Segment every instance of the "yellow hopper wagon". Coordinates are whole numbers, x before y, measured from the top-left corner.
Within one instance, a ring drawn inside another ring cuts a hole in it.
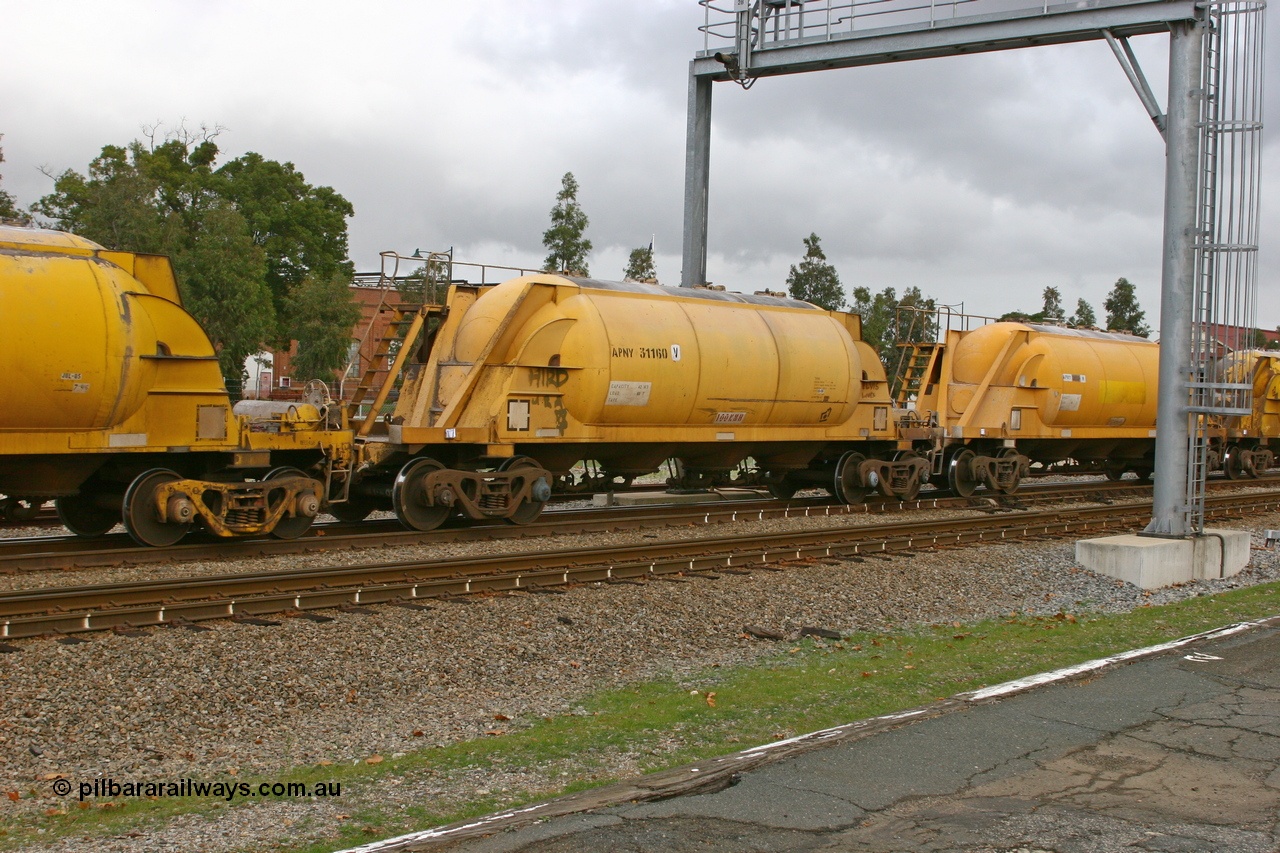
[[[885,373],[873,349],[861,340],[859,317],[791,299],[534,274],[492,286],[452,285],[445,306],[423,308],[401,349],[402,385],[394,410],[359,425],[360,468],[345,512],[355,518],[375,508],[392,508],[407,526],[429,530],[457,511],[474,518],[501,517],[517,523],[534,519],[554,490],[603,491],[674,461],[673,485],[693,488],[732,484],[766,486],[781,496],[819,484],[846,501],[861,501],[871,488],[909,498],[927,477],[927,463],[896,439]]]
[[[29,507],[53,499],[62,522],[77,535],[97,537],[121,522],[137,542],[159,546],[172,544],[197,526],[220,536],[271,534],[281,537],[301,536],[330,495],[344,496],[353,461],[350,432],[343,429],[341,407],[309,404],[231,403],[213,346],[198,324],[183,308],[170,262],[162,256],[110,251],[88,240],[63,232],[0,226],[0,347],[5,405],[0,408],[0,494]]]
[[[916,384],[914,405],[925,423],[915,433],[919,450],[930,457],[932,468],[956,494],[970,495],[980,484],[995,492],[1012,492],[1033,465],[1044,471],[1067,466],[1074,472],[1102,472],[1115,479],[1132,470],[1145,479],[1153,469],[1159,345],[1134,335],[1020,322],[998,322],[967,331],[949,330],[943,343],[932,346],[928,366]]]

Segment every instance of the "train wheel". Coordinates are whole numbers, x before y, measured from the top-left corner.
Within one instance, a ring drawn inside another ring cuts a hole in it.
[[[1227,478],[1234,480],[1258,476],[1254,463],[1253,454],[1247,449],[1233,443],[1227,447],[1223,463],[1223,469]]]
[[[520,504],[505,520],[509,523],[517,525],[529,524],[536,520],[545,506],[546,500],[551,495],[548,487],[546,496],[541,499],[533,497],[522,500]],[[541,466],[530,458],[517,456],[506,460],[499,466],[498,471],[517,471],[525,469],[541,470]],[[537,492],[536,483],[532,491]]]
[[[430,502],[430,497],[425,486],[425,480],[432,472],[446,470],[444,465],[431,458],[418,458],[410,461],[403,466],[397,476],[392,489],[392,505],[400,522],[407,528],[423,531],[433,530],[443,524],[453,512],[452,505],[437,505]]]
[[[99,506],[93,494],[89,493],[65,496],[56,499],[55,506],[59,519],[64,526],[75,535],[86,538],[95,538],[105,534],[121,521],[122,517],[119,510],[112,511]]]
[[[768,491],[773,498],[780,500],[791,500],[799,489],[799,485],[784,475],[775,481],[770,480],[767,484]]]
[[[950,490],[958,496],[969,497],[973,495],[979,483],[972,469],[972,462],[976,455],[970,448],[963,448],[952,454],[947,466],[947,480]]]
[[[286,515],[282,516],[270,533],[273,537],[288,540],[297,538],[308,532],[315,518],[299,514],[292,516]],[[307,477],[305,473],[297,468],[289,467],[281,467],[268,472],[263,482],[289,477]],[[273,510],[286,497],[285,493],[278,490],[274,492],[269,490],[267,494],[268,507]]]
[[[1223,462],[1223,472],[1228,479],[1234,480],[1243,478],[1245,474],[1241,449],[1238,445],[1232,444],[1226,447]]]
[[[1248,478],[1255,478],[1259,475],[1256,466],[1255,457],[1251,449],[1242,447],[1238,449],[1239,466],[1241,470],[1242,476]]]
[[[0,500],[0,507],[3,511],[0,515],[10,521],[18,522],[29,521],[35,518],[39,513],[43,505],[43,501],[12,497]]]
[[[342,522],[351,523],[357,523],[363,520],[374,511],[375,507],[370,503],[355,499],[351,499],[345,502],[331,505],[325,511]]]
[[[899,492],[892,495],[902,501],[908,501],[915,500],[918,496],[923,484],[921,477],[913,477],[909,483]],[[894,457],[894,461],[900,461],[920,457],[915,451],[899,451]]]
[[[863,455],[855,451],[847,451],[839,459],[836,465],[832,489],[832,493],[837,499],[846,504],[855,504],[864,503],[871,489],[860,483],[861,475],[859,469],[865,459]]]
[[[1021,476],[1020,472],[1012,477],[1009,482],[1003,485],[998,485],[990,490],[998,494],[1013,494],[1017,489],[1020,484]],[[1005,458],[1017,455],[1017,450],[1014,448],[1001,448],[997,455],[997,458]]]
[[[1244,467],[1246,476],[1252,479],[1258,478],[1261,474],[1257,463],[1258,459],[1252,451],[1246,451],[1246,456],[1244,460]]]
[[[176,472],[166,469],[151,469],[138,476],[130,485],[124,496],[122,513],[124,524],[131,537],[140,544],[156,547],[166,547],[177,543],[192,527],[191,522],[179,523],[161,521],[154,505],[154,494],[161,485],[182,479]]]

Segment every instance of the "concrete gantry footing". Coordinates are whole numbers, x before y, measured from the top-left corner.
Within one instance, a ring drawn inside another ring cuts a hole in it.
[[[1206,529],[1203,535],[1181,539],[1142,536],[1129,534],[1077,541],[1076,546],[1076,560],[1083,566],[1098,573],[1122,580],[1144,589],[1153,589],[1201,579],[1214,579],[1233,576],[1246,567],[1250,556],[1250,535],[1247,531]]]

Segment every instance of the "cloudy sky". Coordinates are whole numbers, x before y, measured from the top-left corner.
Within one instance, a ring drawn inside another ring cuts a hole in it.
[[[694,0],[553,0],[306,2],[0,0],[6,26],[0,60],[1,185],[26,206],[53,188],[42,171],[83,170],[103,146],[141,138],[143,126],[216,125],[225,160],[248,151],[295,164],[311,183],[330,185],[352,201],[351,257],[360,271],[377,269],[380,251],[454,248],[458,259],[538,266],[545,254],[540,240],[564,172],[574,172],[590,225],[592,275],[620,278],[629,250],[656,240],[658,274],[664,283],[679,283],[688,62],[702,46],[702,10]],[[763,79],[748,92],[728,83],[714,86],[709,278],[734,290],[781,289],[810,232],[816,232],[847,287],[919,287],[927,294],[979,314],[1039,309],[1042,288],[1058,286],[1069,309],[1085,297],[1103,317],[1102,300],[1120,275],[1133,281],[1153,327],[1158,319],[1163,145],[1106,44],[1100,42]],[[1259,325],[1280,325],[1276,267],[1280,243],[1280,211],[1263,192]],[[1134,47],[1163,105],[1168,37],[1135,38]],[[1268,187],[1280,182],[1279,135],[1272,130],[1263,168]],[[1272,50],[1269,93],[1280,89]]]

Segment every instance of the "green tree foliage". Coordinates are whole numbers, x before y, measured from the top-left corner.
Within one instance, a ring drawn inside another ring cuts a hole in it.
[[[653,255],[652,245],[634,249],[630,253],[626,268],[623,274],[623,279],[627,281],[646,282],[657,283],[657,278]]]
[[[251,152],[226,164],[218,170],[220,194],[231,201],[247,221],[255,243],[265,249],[267,261],[266,281],[277,309],[283,308],[295,287],[306,278],[323,279],[340,274],[350,280],[355,270],[347,259],[348,240],[346,219],[354,215],[354,209],[347,200],[330,187],[310,185],[292,163],[267,160],[257,153]]]
[[[1075,326],[1093,326],[1096,322],[1094,310],[1086,300],[1078,299],[1075,313],[1068,319],[1065,314],[1060,291],[1053,287],[1046,287],[1043,291],[1043,306],[1041,311],[1031,314],[1018,310],[1009,311],[999,317],[999,321],[1060,324],[1065,323]]]
[[[879,293],[873,293],[869,288],[857,287],[853,291],[854,300],[849,310],[862,316],[862,339],[877,350],[888,377],[892,377],[897,369],[900,353],[899,343],[919,343],[936,341],[937,330],[936,301],[931,297],[925,297],[918,287],[906,288],[900,300],[893,288],[886,288]]]
[[[429,256],[426,262],[402,278],[396,280],[395,284],[397,291],[405,303],[418,304],[443,304],[449,283],[449,266],[443,256]]]
[[[53,226],[71,231],[115,250],[155,253],[165,252],[166,213],[158,199],[159,181],[149,174],[150,152],[136,141],[126,147],[107,145],[89,165],[86,176],[69,169],[55,178],[54,192],[39,199],[32,207],[36,213],[51,217]]]
[[[290,322],[289,313],[293,292],[306,280],[350,279],[352,268],[347,259],[346,218],[353,214],[351,204],[329,187],[311,187],[292,164],[268,161],[253,152],[215,169],[217,157],[216,130],[193,134],[183,129],[164,140],[105,146],[84,175],[69,169],[54,177],[54,191],[33,205],[33,210],[52,219],[52,224],[118,250],[167,254],[173,261],[186,306],[204,325],[219,352],[225,375],[236,381],[242,374],[243,357],[270,343],[285,345],[293,328],[320,335],[315,324]],[[313,353],[329,352],[328,338],[299,340],[299,345]],[[332,290],[329,296],[346,306],[352,302],[349,292]],[[299,380],[324,373],[295,375]]]
[[[820,245],[820,239],[816,233],[812,233],[803,240],[806,247],[805,255],[799,266],[792,265],[787,279],[788,293],[792,298],[812,303],[830,310],[842,310],[846,304],[846,295],[834,266],[829,263]]]
[[[1038,322],[1040,318],[1036,315],[1029,314],[1018,310],[1013,310],[1000,315],[997,319],[1003,322],[1022,322],[1026,323],[1033,322]]]
[[[1077,301],[1076,311],[1068,321],[1070,325],[1080,327],[1091,327],[1096,326],[1097,321],[1094,309],[1085,299],[1081,298]]]
[[[4,190],[0,190],[0,222],[10,222],[18,224],[27,224],[29,218],[19,209],[13,196]],[[4,162],[3,150],[0,148],[0,163]],[[1,140],[4,134],[0,134]]]
[[[1001,315],[997,320],[1016,322],[1062,324],[1065,320],[1065,312],[1062,306],[1060,291],[1054,287],[1045,287],[1042,293],[1043,304],[1041,311],[1031,314],[1018,310],[1013,310]]]
[[[243,218],[226,201],[210,206],[190,231],[183,233],[182,249],[172,254],[175,272],[182,289],[184,306],[201,325],[215,345],[223,375],[234,382],[240,380],[246,358],[261,349],[261,344],[276,332],[270,296],[263,283],[266,265],[264,250],[253,243]]]
[[[896,363],[896,349],[893,345],[894,328],[896,324],[896,311],[898,300],[894,288],[887,288],[878,294],[865,287],[855,287],[852,292],[853,300],[849,310],[860,315],[862,322],[862,339],[878,351],[888,370]],[[894,359],[886,360],[886,354],[893,355]]]
[[[292,362],[294,375],[299,378],[330,377],[333,370],[345,365],[352,338],[352,330],[361,316],[360,307],[351,299],[349,289],[350,277],[346,272],[340,271],[323,278],[305,278],[291,289],[285,306],[289,336],[299,344]]]
[[[556,203],[550,213],[551,226],[543,235],[543,243],[549,252],[544,262],[543,270],[550,272],[563,272],[584,277],[589,275],[587,257],[592,249],[592,243],[583,236],[590,221],[577,200],[579,186],[572,173],[565,173]]]
[[[150,149],[138,140],[125,147],[107,145],[90,165],[86,176],[69,169],[55,179],[54,192],[41,198],[32,209],[53,219],[53,224],[114,249],[168,255],[173,262],[185,306],[202,325],[217,349],[224,375],[233,380],[241,378],[243,359],[257,350],[275,332],[274,313],[264,280],[265,260],[261,248],[253,245],[244,217],[214,191],[216,180],[211,167],[217,150],[212,140],[172,139]]]
[[[1044,322],[1062,322],[1065,318],[1065,312],[1062,306],[1060,291],[1054,287],[1046,287],[1043,291],[1043,305],[1041,316]]]
[[[1129,331],[1138,336],[1147,337],[1151,331],[1144,321],[1145,313],[1140,307],[1136,297],[1136,288],[1125,278],[1121,277],[1117,281],[1104,303],[1107,314],[1107,329]]]

